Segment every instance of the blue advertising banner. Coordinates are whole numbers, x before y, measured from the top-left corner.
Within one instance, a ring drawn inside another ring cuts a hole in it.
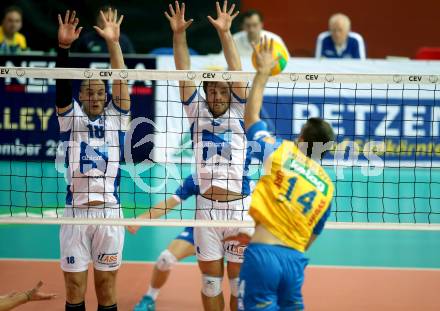
[[[286,139],[296,139],[302,127],[309,117],[321,117],[331,124],[337,136],[337,141],[342,148],[346,149],[346,159],[349,147],[356,160],[372,160],[369,150],[386,162],[397,162],[418,163],[426,162],[429,167],[434,162],[440,163],[440,107],[439,90],[409,90],[383,93],[378,95],[370,91],[368,96],[360,96],[351,92],[342,92],[337,96],[323,96],[321,91],[310,89],[307,95],[266,95],[264,99],[263,117],[269,124],[270,129],[277,135]],[[327,157],[331,158],[335,155],[331,151]]]
[[[38,79],[22,77],[17,79],[11,78],[0,79],[0,160],[47,161],[54,161],[59,143],[59,127],[56,115],[55,102],[55,79]],[[131,112],[132,118],[143,117],[154,120],[154,81],[129,81],[131,98]],[[13,67],[55,67],[55,56],[20,56],[0,56],[0,66]],[[71,66],[77,68],[109,68],[109,62],[108,57],[101,57],[93,55],[82,56],[74,55],[71,59]],[[156,69],[156,60],[152,58],[126,58],[125,62],[128,69]],[[133,162],[141,162],[149,153],[153,146],[145,145],[138,148],[132,148]],[[152,133],[152,128],[145,124],[137,127],[133,134],[133,140],[137,141],[148,134]],[[78,91],[79,81],[73,81],[73,93],[76,98]],[[111,88],[107,88],[109,92],[111,96]]]

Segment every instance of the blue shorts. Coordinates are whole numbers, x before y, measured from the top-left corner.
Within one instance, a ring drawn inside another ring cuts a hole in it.
[[[238,309],[249,311],[257,310],[272,311],[278,310],[289,311],[304,310],[304,305],[301,290],[304,279],[304,271],[308,261],[304,254],[291,248],[275,245],[251,243],[246,250],[244,254],[244,262],[241,267],[239,289],[239,298]]]
[[[185,227],[184,230],[174,239],[183,240],[193,245],[194,245],[193,228],[194,227]]]

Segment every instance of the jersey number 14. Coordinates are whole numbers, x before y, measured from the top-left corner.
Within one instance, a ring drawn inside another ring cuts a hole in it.
[[[299,196],[296,201],[301,205],[303,206],[303,213],[305,214],[312,208],[314,199],[316,195],[316,191],[312,190]],[[286,193],[282,194],[282,198],[284,201],[284,199],[291,203],[293,190],[297,181],[297,177],[290,177],[288,181],[289,185],[287,190]]]

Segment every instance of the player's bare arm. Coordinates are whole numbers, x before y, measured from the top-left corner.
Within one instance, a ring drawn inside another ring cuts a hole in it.
[[[228,65],[228,70],[235,71],[241,71],[242,67],[241,60],[237,49],[230,30],[233,21],[239,13],[239,11],[234,12],[235,8],[235,4],[233,4],[228,8],[228,2],[224,0],[222,8],[219,3],[220,2],[216,2],[216,10],[217,18],[215,19],[208,15],[208,19],[217,31],[221,42],[223,51],[226,61]],[[241,98],[246,98],[246,83],[242,82],[233,82],[233,91]]]
[[[186,30],[194,20],[185,20],[185,6],[184,2],[180,5],[178,1],[175,1],[175,8],[170,3],[169,8],[169,12],[164,12],[165,16],[168,20],[173,33],[173,46],[175,66],[177,70],[188,70],[191,68],[190,57],[186,37]],[[181,100],[185,102],[191,97],[196,90],[195,82],[191,81],[179,81]]]
[[[100,17],[103,22],[103,27],[102,29],[95,25],[94,28],[99,35],[106,41],[110,56],[111,68],[116,69],[124,69],[125,67],[122,51],[119,43],[120,33],[120,27],[124,17],[122,14],[118,19],[118,11],[110,9],[105,14],[100,10]],[[130,100],[127,82],[122,80],[114,80],[112,88],[113,102],[120,108],[126,111],[130,110]]]
[[[268,41],[267,38],[264,38],[261,43],[261,49],[257,51],[254,45],[253,47],[256,54],[256,65],[257,73],[254,78],[252,86],[248,99],[245,111],[244,119],[245,125],[246,130],[250,128],[252,125],[260,120],[260,113],[262,105],[263,99],[263,95],[264,89],[269,77],[271,70],[275,66],[276,62],[272,56],[273,44],[273,40]]]
[[[157,219],[163,216],[169,212],[172,209],[181,203],[178,199],[177,201],[174,196],[172,196],[167,199],[168,200],[162,201],[157,204],[150,210],[142,214],[137,217],[139,219]],[[127,226],[127,229],[130,233],[135,234],[140,228],[140,226]]]
[[[78,39],[82,29],[82,27],[78,27],[79,23],[79,20],[76,16],[76,12],[67,10],[63,20],[60,14],[58,14],[58,20],[59,24],[58,33],[58,46],[57,67],[68,67],[68,52],[73,42]],[[61,114],[71,109],[72,106],[71,85],[69,80],[59,80],[56,81],[57,87],[56,86],[57,93],[56,100],[57,110],[59,114]]]
[[[39,281],[35,287],[27,291],[19,292],[13,292],[5,296],[0,296],[0,311],[6,311],[11,310],[18,306],[26,303],[32,301],[50,300],[56,298],[58,295],[51,293],[46,293],[39,291],[43,285],[43,281]]]

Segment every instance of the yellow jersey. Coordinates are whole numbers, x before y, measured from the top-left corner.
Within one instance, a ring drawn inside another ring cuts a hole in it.
[[[319,234],[330,212],[330,206],[333,196],[334,187],[329,176],[321,166],[301,152],[296,144],[292,141],[276,139],[267,132],[267,126],[262,120],[252,126],[248,132],[248,141],[257,145],[259,151],[251,154],[262,161],[266,169],[265,175],[260,178],[252,195],[250,214],[257,224],[263,225],[267,230],[286,245],[299,251],[304,252],[312,234]]]
[[[15,33],[12,39],[13,40],[8,40],[4,35],[3,29],[1,25],[0,27],[0,52],[14,53],[20,50],[25,50],[27,47],[26,40],[25,36],[20,33]]]

